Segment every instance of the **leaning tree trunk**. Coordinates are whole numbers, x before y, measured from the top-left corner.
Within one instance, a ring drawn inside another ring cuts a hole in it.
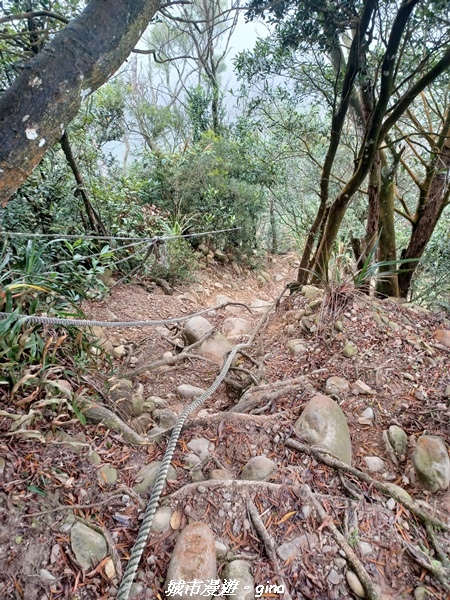
[[[433,165],[433,176],[429,187],[428,198],[421,211],[414,226],[408,247],[401,257],[404,259],[417,259],[421,258],[432,235],[441,215],[449,200],[450,190],[449,180],[450,166],[450,139],[443,146],[437,166]],[[398,275],[400,296],[406,298],[410,287],[413,276],[418,264],[417,260],[402,265],[403,271]]]
[[[79,169],[71,148],[67,132],[64,132],[60,142],[68,164],[71,169],[77,184],[75,195],[81,197],[87,214],[90,226],[95,233],[106,236],[109,234],[108,233],[98,214],[93,207],[87,193],[82,175]]]
[[[105,83],[121,65],[131,52],[160,5],[158,0],[91,0],[85,10],[64,29],[34,58],[27,63],[21,73],[0,99],[0,203],[6,203],[39,163],[49,148],[59,141],[68,124],[76,115],[83,99]]]

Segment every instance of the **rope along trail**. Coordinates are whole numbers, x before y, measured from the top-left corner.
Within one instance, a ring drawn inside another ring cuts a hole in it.
[[[183,411],[176,422],[168,443],[165,454],[159,469],[157,476],[144,516],[136,541],[132,549],[129,561],[118,591],[117,600],[128,600],[131,587],[133,582],[145,547],[147,542],[153,520],[166,479],[168,469],[184,424],[188,416],[205,402],[217,389],[227,374],[234,358],[240,351],[251,346],[255,338],[264,324],[268,320],[269,312],[260,318],[252,335],[246,343],[236,345],[231,351],[221,371],[211,386],[199,397],[187,407]],[[277,305],[279,299],[270,308]]]
[[[187,320],[193,317],[197,316],[223,308],[228,305],[232,305],[243,306],[248,309],[245,304],[237,302],[226,302],[191,314],[162,320],[127,321],[121,322],[116,322],[92,320],[72,319],[31,315],[24,315],[17,313],[12,313],[0,312],[0,320],[4,320],[9,318],[17,320],[21,320],[37,324],[88,327],[96,326],[108,328],[140,327],[155,326]]]
[[[164,457],[160,466],[136,541],[132,549],[129,561],[118,591],[117,600],[128,600],[131,587],[135,577],[148,538],[155,513],[164,487],[169,466],[184,424],[189,415],[198,408],[215,392],[226,376],[236,355],[242,350],[250,347],[261,328],[268,319],[270,310],[277,305],[285,289],[266,314],[261,316],[253,333],[247,342],[234,346],[227,358],[221,371],[211,386],[181,413],[176,422],[168,443]],[[37,324],[58,325],[69,325],[81,327],[99,326],[104,327],[140,327],[161,325],[169,323],[175,323],[219,309],[231,304],[247,307],[241,303],[226,302],[198,312],[185,316],[161,320],[122,322],[113,322],[92,320],[70,319],[51,317],[22,315],[15,313],[8,313],[0,312],[0,319],[22,320]]]

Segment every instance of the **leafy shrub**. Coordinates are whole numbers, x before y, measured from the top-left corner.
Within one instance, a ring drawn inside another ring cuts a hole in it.
[[[84,295],[83,289],[74,285],[72,275],[46,271],[47,264],[43,258],[49,244],[39,247],[33,242],[28,242],[24,257],[16,257],[5,242],[0,253],[0,311],[11,314],[5,319],[0,320],[0,361],[2,372],[1,382],[7,384],[13,389],[25,368],[33,370],[35,378],[58,361],[70,358],[70,363],[74,367],[74,358],[83,361],[88,361],[87,342],[80,331],[74,327],[45,326],[20,319],[20,315],[32,315],[38,313],[44,313],[48,316],[83,318],[83,314],[77,303]]]

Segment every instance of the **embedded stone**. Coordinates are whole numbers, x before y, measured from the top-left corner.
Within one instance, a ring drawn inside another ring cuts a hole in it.
[[[324,291],[322,289],[312,285],[304,285],[301,290],[301,294],[308,300],[312,299],[318,296],[319,295],[323,296],[324,295]]]
[[[243,318],[234,317],[230,317],[225,320],[222,325],[222,332],[227,338],[231,338],[239,336],[249,334],[252,330],[252,324],[247,320]]]
[[[325,394],[332,396],[339,396],[340,394],[349,390],[349,384],[347,380],[343,378],[337,376],[333,376],[328,378],[326,383]]]
[[[346,575],[347,582],[350,588],[357,597],[361,598],[365,598],[366,596],[364,589],[358,577],[354,572],[349,570]]]
[[[382,471],[385,467],[384,462],[381,458],[372,456],[367,456],[363,458],[364,462],[366,465],[367,469],[371,472],[377,472]]]
[[[219,332],[216,332],[204,341],[199,347],[198,352],[204,357],[220,365],[223,364],[225,356],[232,350],[233,346],[228,339]]]
[[[201,316],[193,317],[186,322],[183,329],[183,335],[186,340],[188,344],[192,344],[198,341],[204,337],[208,333],[213,330],[213,326],[209,322],[207,319]]]
[[[302,413],[294,426],[296,433],[308,443],[311,445],[316,445],[326,450],[344,462],[350,464],[352,453],[350,435],[348,425],[344,414],[338,404],[328,396],[321,394],[315,396],[306,404]]]
[[[397,459],[401,461],[405,460],[406,456],[406,451],[408,440],[406,432],[401,428],[395,425],[393,425],[388,428],[387,435],[388,439]]]
[[[201,396],[205,391],[204,389],[199,387],[188,384],[182,384],[177,387],[177,392],[180,397],[188,399],[195,398]]]
[[[224,264],[229,262],[228,256],[223,252],[222,251],[217,249],[217,250],[214,251],[214,257],[217,261],[222,263]]]
[[[172,511],[169,506],[161,506],[156,510],[151,527],[151,531],[155,533],[164,533],[170,529],[170,525],[172,516]]]
[[[358,350],[356,346],[351,342],[349,342],[344,346],[343,351],[342,351],[345,357],[350,358],[357,354]]]
[[[278,546],[276,551],[280,559],[284,561],[287,561],[297,556],[301,555],[303,550],[310,549],[309,544],[309,536],[306,534],[302,534],[301,536],[297,537],[290,541],[282,544]]]
[[[432,492],[436,492],[440,490],[444,490],[448,488],[450,483],[450,460],[445,443],[439,436],[423,435],[418,440],[413,455],[413,466],[418,479],[424,487]]]
[[[117,482],[118,474],[116,469],[108,465],[103,465],[98,472],[98,478],[100,485],[105,485],[109,486],[113,485]]]
[[[342,321],[336,321],[334,325],[334,329],[339,332],[343,332],[344,328]]]
[[[120,358],[124,356],[126,354],[126,350],[124,346],[125,345],[119,345],[113,349],[113,353],[116,358]]]
[[[297,355],[297,356],[306,352],[306,346],[304,345],[304,341],[301,339],[292,339],[288,341],[286,345],[288,349],[292,354]]]
[[[241,473],[240,479],[245,480],[252,480],[261,481],[268,480],[276,468],[276,463],[265,456],[261,455],[262,456],[256,456],[250,459],[246,464]]]
[[[353,392],[357,394],[368,395],[376,395],[376,391],[371,388],[367,384],[360,380],[357,380],[351,385]]]
[[[151,488],[154,484],[162,461],[154,461],[146,465],[138,472],[137,477],[138,482],[133,488],[133,490],[142,496],[147,498],[150,487]],[[177,472],[171,464],[168,469],[167,480],[177,480]]]
[[[255,586],[253,577],[251,573],[251,563],[244,560],[233,560],[226,565],[223,572],[223,579],[238,581],[239,583],[237,588],[233,592],[232,598],[235,600],[254,600],[255,596],[254,591]]]
[[[253,302],[251,306],[252,310],[258,312],[263,313],[265,313],[269,312],[273,305],[273,303],[260,299],[256,298]]]
[[[200,457],[200,459],[206,458],[209,454],[209,450],[211,442],[206,438],[195,438],[187,443],[187,447],[195,454]]]
[[[217,570],[215,541],[211,530],[205,523],[193,522],[186,527],[179,536],[172,554],[167,574],[166,585],[166,595],[169,591],[171,582],[187,581],[199,581],[204,582],[217,579]],[[197,593],[187,587],[177,595],[197,600],[211,599],[212,594],[204,596],[204,587],[200,587]]]
[[[95,531],[81,523],[76,523],[71,530],[71,548],[75,555],[77,561],[83,570],[88,571],[97,566],[107,555],[107,545],[104,537]]]

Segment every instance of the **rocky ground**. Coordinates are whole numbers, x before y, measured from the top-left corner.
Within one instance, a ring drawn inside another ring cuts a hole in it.
[[[450,508],[450,465],[447,448],[450,438],[450,324],[443,314],[434,314],[417,307],[370,299],[344,286],[323,291],[310,287],[291,295],[285,294],[271,311],[266,311],[295,276],[296,257],[284,256],[271,260],[262,272],[248,272],[235,265],[210,262],[190,285],[177,288],[171,297],[159,289],[125,284],[114,288],[109,297],[85,306],[88,317],[103,320],[158,320],[185,316],[232,300],[246,305],[228,305],[191,320],[148,328],[94,329],[91,350],[99,362],[79,381],[69,369],[52,370],[46,393],[16,394],[13,402],[3,397],[0,409],[0,599],[42,600],[114,598],[138,531],[172,425],[185,407],[214,382],[223,360],[234,344],[254,338],[234,364],[225,381],[188,420],[176,448],[160,504],[130,598],[164,598],[168,580],[203,581],[201,585],[183,590],[190,598],[219,596],[247,600],[253,597],[307,599],[384,598],[449,598]],[[85,425],[73,415],[73,404],[88,418]],[[167,596],[182,597],[174,585]]]

